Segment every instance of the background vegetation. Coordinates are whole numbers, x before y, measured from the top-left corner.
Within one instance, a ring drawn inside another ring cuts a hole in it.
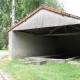
[[[57,0],[15,0],[15,23],[19,21],[21,19],[27,15],[42,4],[47,5],[45,6],[53,7],[60,10],[64,10],[64,7],[62,3],[58,3],[60,2]],[[11,26],[12,17],[11,13],[12,15],[12,0],[0,0],[0,49],[2,49],[2,47],[7,47],[8,43],[8,36],[7,33],[8,35],[7,31],[10,26]]]

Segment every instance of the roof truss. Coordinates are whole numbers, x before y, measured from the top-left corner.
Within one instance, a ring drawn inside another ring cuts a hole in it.
[[[33,34],[44,36],[52,37],[61,36],[65,36],[76,35],[80,35],[80,24],[76,24],[74,25],[68,25],[55,27],[43,28],[38,28],[26,30],[20,30],[18,31],[23,32]]]
[[[52,30],[49,30],[51,31],[47,34],[43,35],[44,36],[62,36],[75,35],[80,35],[80,26],[76,26],[70,25],[72,26],[67,27],[69,26],[61,26],[57,27]],[[63,30],[65,31],[62,32],[57,32],[61,30],[61,28],[65,28]],[[71,27],[71,30],[75,30],[71,32],[72,31],[68,32],[70,29]]]

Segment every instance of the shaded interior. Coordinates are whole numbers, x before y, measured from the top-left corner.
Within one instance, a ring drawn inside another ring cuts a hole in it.
[[[45,28],[36,29],[24,30],[20,30],[18,31],[24,33],[28,34],[26,33],[30,34],[34,34],[36,36],[36,35],[43,38],[45,40],[46,40],[50,39],[52,41],[53,40],[52,44],[51,45],[51,43],[47,45],[46,45],[48,42],[49,41],[46,42],[44,41],[42,45],[38,46],[40,45],[36,46],[39,47],[43,46],[44,43],[45,45],[44,47],[47,46],[47,48],[43,49],[48,51],[48,54],[45,54],[45,50],[43,54],[43,55],[38,54],[40,55],[33,55],[36,56],[44,56],[45,57],[46,56],[50,58],[52,58],[65,59],[78,56],[79,58],[80,54],[80,32],[79,34],[80,30],[80,25],[79,24],[77,25],[71,25],[67,26],[69,25],[61,27],[57,29],[54,29],[57,27]],[[56,47],[54,48],[54,46],[52,50],[52,46],[53,45]],[[37,38],[35,37],[37,40],[38,38],[37,36]],[[54,49],[55,49],[55,51],[53,51]],[[49,48],[49,52],[48,50]],[[36,51],[38,51],[37,49]]]

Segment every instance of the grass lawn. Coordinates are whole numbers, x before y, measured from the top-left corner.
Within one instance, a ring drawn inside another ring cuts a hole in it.
[[[66,63],[51,63],[53,62],[47,63],[45,64],[40,66],[38,65],[26,65],[22,64],[22,62],[18,60],[9,61],[5,58],[1,60],[0,61],[0,68],[5,72],[11,76],[16,80],[80,80],[80,66],[78,65],[73,65]]]
[[[9,51],[7,50],[0,50],[1,51]]]

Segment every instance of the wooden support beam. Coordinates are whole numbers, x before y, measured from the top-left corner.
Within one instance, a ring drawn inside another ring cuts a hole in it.
[[[51,34],[41,35],[44,36],[65,36],[76,35],[80,35],[80,33],[62,33],[58,34]]]
[[[69,26],[75,29],[80,30],[80,28],[79,27]]]
[[[61,27],[65,27],[63,26],[59,26],[49,32],[48,34],[52,33],[57,30],[61,28]]]

